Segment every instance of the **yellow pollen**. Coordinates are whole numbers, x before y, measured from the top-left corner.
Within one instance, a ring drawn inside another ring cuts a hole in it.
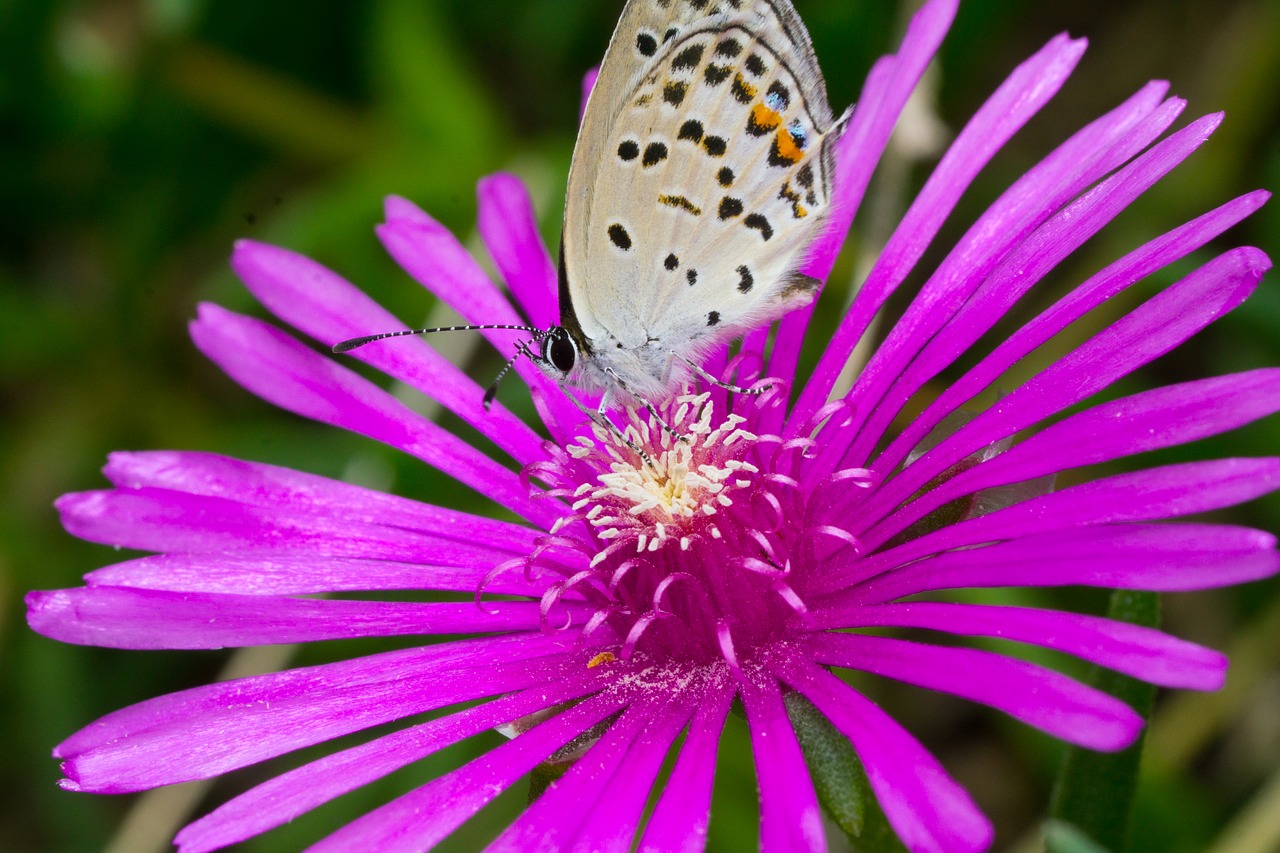
[[[616,656],[611,652],[606,651],[598,654],[591,659],[587,664],[587,668],[591,669],[604,664],[616,661]]]

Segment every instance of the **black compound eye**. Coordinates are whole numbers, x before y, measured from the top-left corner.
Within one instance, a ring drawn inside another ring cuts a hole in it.
[[[576,361],[576,348],[567,334],[562,332],[558,334],[553,334],[548,337],[544,350],[543,356],[561,372],[568,373],[573,369]]]

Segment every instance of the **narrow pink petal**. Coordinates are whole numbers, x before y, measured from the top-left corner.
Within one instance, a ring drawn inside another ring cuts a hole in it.
[[[499,173],[480,180],[477,191],[478,202],[477,227],[495,264],[516,300],[533,325],[545,328],[559,324],[557,271],[539,233],[531,199],[522,181],[512,174]]]
[[[1225,432],[1280,410],[1280,369],[1265,369],[1155,389],[1091,408],[1062,420],[1010,449],[951,478],[865,534],[865,542],[878,544],[932,510],[962,495],[993,486],[1024,481],[1056,471],[1108,461],[1121,457],[1174,446]]]
[[[810,700],[851,742],[866,771],[870,783],[889,822],[910,853],[980,853],[992,844],[993,828],[962,787],[958,785],[920,743],[878,707],[835,676],[799,654],[776,667],[776,673]]]
[[[359,559],[270,552],[214,553],[163,554],[132,560],[98,569],[85,576],[86,585],[93,587],[109,586],[204,593],[234,593],[246,595],[295,595],[340,592],[388,590],[435,590],[474,593],[483,586],[483,593],[540,597],[553,578],[526,578],[520,570],[503,573],[489,581],[492,561],[457,567],[373,559]]]
[[[458,769],[360,817],[310,848],[311,853],[343,853],[368,850],[383,853],[414,853],[431,848],[498,795],[571,740],[619,710],[626,702],[616,692],[592,696]]]
[[[1161,142],[1120,171],[1062,209],[1013,250],[920,351],[915,358],[894,381],[863,427],[869,441],[882,442],[885,431],[914,394],[964,353],[995,325],[1023,295],[1208,139],[1223,117],[1220,113],[1200,119]],[[903,460],[891,459],[873,465],[880,470],[892,470]],[[936,425],[918,420],[912,426],[924,436]]]
[[[1245,247],[1228,252],[1205,265],[1123,317],[1019,387],[914,462],[870,497],[861,511],[868,520],[877,519],[952,466],[968,456],[1091,396],[1121,377],[1174,348],[1242,302],[1253,291],[1269,263],[1263,253]],[[1111,426],[1108,433],[1127,438],[1129,433]],[[1057,458],[1068,465],[1078,464],[1071,455]],[[931,501],[939,492],[934,489],[926,498]]]
[[[1212,511],[1242,503],[1280,489],[1280,458],[1231,459],[1184,463],[1119,475],[1080,484],[937,530],[890,549],[869,555],[852,566],[858,577],[869,577],[935,553],[997,541],[1091,525],[1131,521],[1151,521]],[[822,590],[838,589],[849,584],[851,575],[834,572],[823,578]]]
[[[553,506],[531,500],[518,477],[443,428],[417,414],[371,382],[310,349],[266,323],[229,312],[217,306],[205,303],[190,331],[197,346],[243,387],[288,411],[374,438],[415,456],[529,520],[549,527],[560,513]]]
[[[512,558],[513,552],[496,547],[387,526],[243,504],[231,500],[146,487],[135,491],[107,491],[65,494],[55,503],[67,531],[80,538],[122,548],[161,552],[273,552],[292,555],[313,554],[322,556],[430,562],[448,566],[492,566]]]
[[[273,596],[159,591],[99,586],[28,594],[29,622],[33,629],[60,642],[127,649],[211,649],[369,637],[485,633],[538,630],[543,624],[539,602],[419,603],[304,599]],[[556,615],[573,615],[578,607],[565,601]],[[583,622],[590,613],[578,614]]]
[[[864,457],[875,440],[861,429],[861,421],[872,412],[888,388],[922,347],[954,314],[1007,255],[1053,214],[1117,165],[1117,150],[1130,151],[1133,137],[1150,143],[1177,114],[1170,108],[1157,108],[1150,85],[1124,104],[1076,133],[1008,188],[972,226],[921,289],[866,366],[847,397],[859,404],[854,424],[837,438],[842,445],[850,432],[858,436],[845,457]]]
[[[386,222],[376,230],[389,254],[417,281],[473,324],[521,324],[525,322],[497,289],[467,251],[446,228],[406,200],[392,197],[386,201]],[[551,379],[527,359],[517,359],[513,367],[530,388],[540,415],[554,437],[561,442],[572,433],[567,431],[581,422],[584,417]],[[482,333],[507,360],[517,355],[515,344],[528,334],[509,331],[487,331]]]
[[[628,850],[633,849],[638,828],[655,782],[672,745],[695,712],[696,704],[693,697],[686,695],[653,712],[650,722],[631,745],[620,769],[602,790],[598,802],[605,806],[589,810],[585,822],[579,829],[573,843],[577,850]]]
[[[911,271],[974,178],[1004,144],[1058,91],[1079,60],[1085,44],[1058,36],[1014,71],[971,119],[956,138],[901,221],[824,352],[798,400],[788,425],[792,435],[824,404],[842,368],[877,311]]]
[[[409,327],[344,279],[307,257],[269,245],[243,240],[237,243],[231,265],[259,301],[278,317],[327,346],[377,330],[394,331]],[[545,458],[540,436],[500,405],[483,408],[484,390],[422,338],[406,337],[362,347],[336,359],[353,358],[366,362],[442,404],[522,464]]]
[[[712,792],[719,739],[736,692],[732,683],[725,681],[705,696],[690,726],[678,758],[655,809],[646,826],[639,848],[644,853],[665,853],[670,850],[685,853],[697,853],[705,848],[710,817]]]
[[[637,821],[647,799],[648,785],[638,784],[628,792],[628,781],[651,784],[658,767],[651,767],[653,755],[644,754],[643,743],[656,751],[659,766],[690,713],[687,701],[672,707],[661,697],[643,696],[630,706],[565,774],[557,780],[486,848],[491,853],[520,853],[531,850],[628,850],[632,845]],[[627,800],[615,802],[605,792],[627,792]],[[596,833],[609,834],[610,828],[616,837],[611,845]],[[615,805],[620,811],[613,822]]]
[[[779,686],[772,678],[762,673],[749,682],[743,682],[739,692],[743,702],[750,731],[760,798],[760,850],[764,853],[779,851],[825,851],[827,847],[821,812],[808,770],[785,708]]]
[[[1130,745],[1143,726],[1142,717],[1118,699],[1049,669],[991,652],[967,648],[934,646],[894,638],[834,632],[812,635],[806,642],[817,663],[869,672],[925,688],[948,693],[995,708],[1067,742],[1097,750],[1114,751]]]
[[[862,96],[853,110],[849,126],[837,147],[834,183],[837,200],[822,233],[810,248],[802,272],[820,280],[828,277],[847,235],[853,218],[860,205],[872,173],[879,162],[893,129],[907,101],[939,47],[955,16],[958,0],[931,0],[913,16],[897,55],[885,60],[868,77]],[[794,377],[802,340],[815,306],[811,305],[784,318],[779,325],[769,369],[769,374],[786,378]]]
[[[1275,551],[1276,538],[1261,531],[1231,526],[1177,523],[1107,525],[1020,538],[976,549],[950,551],[877,576],[836,596],[839,604],[880,603],[931,590],[978,587],[1082,585],[1157,591],[1182,591],[1212,588],[1262,579],[1280,571],[1280,556]]]
[[[515,553],[528,553],[540,532],[524,526],[423,503],[400,496],[286,468],[193,451],[113,452],[103,472],[112,483],[124,489],[140,489],[148,486],[222,498],[258,506],[286,510],[291,514],[307,513],[365,524],[392,525],[441,537],[486,544]]]
[[[995,637],[1054,649],[1161,686],[1213,691],[1222,688],[1228,663],[1226,655],[1149,628],[1103,618],[1063,612],[1017,607],[925,602],[815,609],[812,615],[814,627],[847,628],[892,626],[929,629],[964,636]]]
[[[63,787],[102,793],[119,793],[212,776],[357,731],[458,702],[521,689],[558,676],[559,658],[568,648],[561,640],[536,633],[449,643],[380,654],[357,659],[217,683],[151,699],[106,715],[54,748],[55,757],[62,758],[69,780]]]
[[[1004,341],[988,356],[958,380],[948,385],[934,402],[898,436],[873,464],[884,471],[897,466],[943,418],[995,381],[1015,363],[1089,311],[1156,271],[1187,256],[1254,212],[1269,198],[1269,193],[1258,191],[1238,198],[1149,242],[1095,275]]]
[[[370,783],[457,742],[587,694],[598,687],[576,673],[556,682],[544,682],[492,702],[387,735],[362,745],[327,756],[274,777],[227,802],[180,831],[174,840],[182,853],[204,853],[253,837],[290,821],[335,798]]]

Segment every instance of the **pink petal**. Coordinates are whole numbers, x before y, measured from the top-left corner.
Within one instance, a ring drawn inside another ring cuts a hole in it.
[[[316,262],[288,250],[250,241],[237,242],[231,265],[250,290],[273,314],[327,346],[377,330],[394,331],[409,327],[348,282]],[[404,382],[443,405],[523,464],[544,458],[541,437],[503,407],[483,408],[484,390],[420,337],[405,337],[360,348],[343,357],[359,359]]]
[[[205,303],[190,331],[198,347],[243,387],[288,411],[374,438],[409,453],[528,519],[549,527],[560,513],[544,502],[532,502],[518,476],[493,461],[464,441],[417,414],[378,387],[330,359],[318,354],[266,323],[229,312],[217,306]]]
[[[844,434],[860,429],[860,420],[875,411],[875,405],[923,346],[955,313],[1008,254],[1065,205],[1122,161],[1119,153],[1129,154],[1135,139],[1145,144],[1155,138],[1177,114],[1171,109],[1156,109],[1150,87],[1074,135],[1019,179],[978,219],[921,289],[865,367],[847,398],[859,402],[858,421]],[[862,431],[846,456],[864,458],[874,438]]]
[[[69,779],[63,787],[101,793],[120,793],[213,776],[353,732],[462,701],[518,690],[557,677],[556,657],[566,649],[560,641],[536,633],[441,644],[213,684],[151,699],[102,717],[55,748]]]
[[[1078,484],[977,518],[968,519],[921,536],[902,545],[867,556],[852,566],[858,577],[868,577],[942,551],[1082,526],[1131,521],[1150,521],[1211,511],[1249,501],[1280,488],[1280,458],[1230,459],[1176,464]],[[848,586],[853,575],[833,571],[819,588],[826,591]]]
[[[884,470],[896,467],[944,417],[999,378],[1016,362],[1088,312],[1147,276],[1188,255],[1256,211],[1269,197],[1269,193],[1258,191],[1234,200],[1151,241],[1098,273],[1000,344],[994,351],[957,381],[948,385],[937,399],[895,439],[873,464]]]
[[[1236,306],[1252,292],[1269,263],[1263,253],[1248,248],[1232,250],[1199,269],[1123,317],[1019,387],[906,468],[869,498],[861,511],[868,520],[877,519],[959,461],[1086,398],[1175,347]],[[1108,429],[1109,435],[1128,437],[1131,433],[1115,424]],[[1079,464],[1072,455],[1056,457],[1067,466]],[[932,490],[926,500],[936,499],[940,490]]]
[[[524,321],[495,287],[468,252],[446,228],[406,200],[390,196],[386,203],[386,222],[376,230],[386,249],[412,277],[460,314],[468,324],[520,324]],[[527,359],[516,359],[514,369],[530,387],[539,415],[560,444],[573,433],[567,431],[581,422],[584,417],[564,395],[560,388]],[[491,330],[482,333],[507,360],[517,355],[515,345],[523,333]]]
[[[911,271],[974,178],[1004,144],[1058,91],[1081,57],[1085,44],[1059,36],[1019,66],[969,121],[943,157],[895,231],[824,352],[798,400],[789,423],[789,434],[794,434],[824,404],[842,368],[877,311]]]
[[[778,676],[800,691],[852,742],[880,804],[894,830],[911,853],[978,853],[987,849],[992,842],[993,828],[966,792],[916,740],[882,710],[831,673],[799,655],[775,667]]]
[[[124,489],[141,489],[149,486],[221,498],[268,508],[287,510],[289,514],[308,513],[327,518],[341,518],[354,522],[399,527],[437,537],[449,537],[463,541],[484,543],[517,554],[529,552],[539,532],[527,527],[441,507],[291,469],[192,451],[113,452],[103,472],[112,483]]]
[[[585,821],[578,831],[573,843],[578,850],[629,850],[633,847],[636,834],[655,782],[673,743],[695,712],[695,702],[687,695],[650,714],[652,718],[630,747],[619,770],[601,791],[598,801],[603,807],[588,810]]]
[[[541,629],[543,622],[539,602],[421,603],[302,599],[265,595],[177,592],[99,586],[28,594],[29,623],[35,631],[63,642],[114,648],[145,649],[212,649],[368,637],[486,633]],[[565,601],[559,611],[572,615],[578,608]],[[590,613],[578,613],[582,622]]]
[[[157,590],[254,595],[292,595],[383,590],[435,590],[473,593],[483,587],[483,593],[540,597],[553,578],[525,578],[522,571],[506,572],[489,581],[492,562],[456,567],[373,559],[358,559],[285,553],[248,551],[234,554],[212,553],[163,554],[115,564],[93,571],[84,577],[89,587],[115,586]]]
[[[478,228],[493,260],[515,298],[533,325],[544,328],[558,324],[557,296],[558,286],[556,270],[539,233],[530,197],[523,183],[514,175],[499,173],[481,180],[478,186]]]
[[[913,16],[897,54],[878,63],[869,75],[862,96],[853,111],[849,126],[836,151],[836,171],[834,183],[839,200],[825,225],[823,233],[810,248],[802,271],[822,281],[828,277],[849,230],[854,215],[859,207],[874,168],[879,162],[898,118],[953,21],[958,4],[957,0],[930,0]],[[769,369],[771,375],[793,378],[804,333],[815,307],[811,305],[784,318],[779,325]]]
[[[1054,649],[1161,686],[1214,691],[1223,686],[1228,660],[1222,654],[1151,629],[1114,620],[1063,612],[1017,607],[924,602],[816,609],[813,615],[813,627],[846,628],[885,626],[920,628],[967,636],[994,637]]]
[[[484,544],[472,543],[391,526],[353,522],[334,517],[241,504],[231,500],[152,488],[136,490],[75,493],[62,496],[56,503],[66,530],[79,538],[119,547],[161,552],[270,552],[281,554],[397,560],[457,566],[493,566],[512,558],[514,552]]]
[[[357,819],[310,848],[313,853],[343,853],[367,850],[382,853],[414,853],[431,848],[498,795],[574,738],[619,710],[625,703],[615,692],[592,696],[458,769],[423,786]]]
[[[688,702],[670,704],[661,696],[642,696],[617,719],[577,762],[504,830],[486,850],[520,852],[532,850],[612,850],[629,849],[654,776],[673,741],[692,712]],[[620,802],[605,796],[607,791],[627,794]],[[622,844],[605,842],[609,834]],[[620,809],[614,821],[614,806]]]
[[[647,824],[639,848],[644,853],[675,851],[695,853],[704,849],[706,843],[719,738],[736,692],[731,683],[723,683],[704,697],[690,726],[678,758],[654,811]]]
[[[174,839],[182,853],[215,850],[273,829],[337,797],[368,784],[459,741],[581,696],[597,687],[575,674],[559,681],[545,682],[474,708],[392,733],[360,746],[334,753],[275,777],[239,795],[183,829]]]
[[[1143,724],[1142,717],[1118,699],[1044,667],[981,650],[928,645],[893,638],[841,633],[826,633],[809,637],[808,643],[816,662],[865,671],[926,688],[944,692],[993,707],[1064,741],[1097,750],[1113,751],[1126,747],[1136,738]]]
[[[960,495],[996,485],[1026,481],[1055,470],[1100,463],[1128,455],[1174,446],[1225,432],[1280,410],[1280,369],[1266,369],[1159,388],[1094,407],[1064,419],[1018,445],[950,479],[865,534],[866,543],[882,543],[892,533]]]
[[[833,604],[880,603],[931,590],[978,587],[1082,585],[1157,591],[1183,591],[1218,587],[1260,579],[1280,572],[1280,556],[1274,551],[1276,538],[1264,532],[1239,527],[1180,523],[1105,525],[1021,538],[976,549],[946,552],[875,577],[839,595]]]
[[[750,731],[760,798],[760,850],[764,853],[779,851],[825,851],[827,847],[821,811],[805,761],[786,711],[778,683],[761,675],[741,686],[740,691]]]
[[[1024,294],[1202,144],[1222,121],[1221,113],[1200,119],[1157,145],[1117,173],[1065,207],[1015,248],[933,337],[924,344],[917,355],[892,384],[863,427],[867,440],[882,441],[886,430],[910,398],[995,326]],[[918,421],[912,425],[923,438],[935,425]],[[902,460],[877,461],[880,470],[893,470]]]

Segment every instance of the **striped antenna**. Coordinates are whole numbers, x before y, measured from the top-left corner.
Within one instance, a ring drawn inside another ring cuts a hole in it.
[[[492,324],[494,325],[468,325],[445,327],[402,330],[358,337],[339,342],[332,347],[332,352],[336,354],[342,354],[375,341],[398,337],[443,332],[497,330],[508,330],[529,332],[540,338],[544,331],[534,327],[519,325]]]

